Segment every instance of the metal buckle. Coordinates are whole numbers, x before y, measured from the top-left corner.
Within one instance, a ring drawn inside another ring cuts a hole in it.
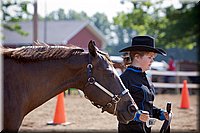
[[[88,80],[89,84],[94,84],[95,80],[94,77],[89,77]]]
[[[114,103],[118,103],[119,102],[121,98],[117,95],[115,95],[112,99],[112,100]]]
[[[108,103],[106,104],[107,108],[108,108],[112,107],[112,103]]]
[[[156,122],[156,118],[150,118],[146,121],[146,125],[148,128],[153,126],[153,124],[154,126]]]
[[[87,67],[88,69],[92,69],[93,67],[93,65],[92,64],[88,64]]]
[[[110,103],[108,103],[104,106],[102,108],[102,112],[101,110],[102,113],[107,110],[107,109],[112,107],[112,103],[108,102]]]

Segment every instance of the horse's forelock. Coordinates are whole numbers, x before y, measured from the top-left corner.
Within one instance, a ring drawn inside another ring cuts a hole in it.
[[[104,59],[107,60],[108,63],[112,65],[113,65],[113,63],[109,56],[109,54],[99,50],[97,52],[102,55],[103,55]]]

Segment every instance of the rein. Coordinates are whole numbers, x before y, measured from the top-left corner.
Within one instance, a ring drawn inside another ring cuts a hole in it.
[[[99,83],[98,83],[92,75],[93,66],[92,63],[91,59],[91,55],[89,53],[89,61],[87,67],[87,71],[88,79],[85,87],[89,86],[90,85],[94,85],[101,90],[111,97],[112,100],[105,105],[103,106],[96,103],[92,101],[91,102],[92,104],[98,108],[102,108],[102,113],[113,106],[114,106],[113,114],[115,115],[116,114],[117,106],[118,103],[125,94],[129,92],[129,91],[130,90],[126,89],[123,91],[118,95],[116,95],[114,94],[104,87]],[[86,97],[87,99],[87,96]]]

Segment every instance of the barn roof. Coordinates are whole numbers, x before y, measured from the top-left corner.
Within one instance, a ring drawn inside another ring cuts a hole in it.
[[[87,28],[90,31],[101,40],[102,40],[103,44],[104,45],[106,41],[103,34],[93,25],[88,21],[47,21],[46,24],[46,42],[45,39],[45,35],[44,37],[45,30],[44,21],[39,21],[38,24],[38,40],[41,41],[48,43],[59,44],[67,44],[69,40],[82,30],[83,28]],[[4,29],[2,29],[2,32],[5,38],[3,41],[3,44],[31,44],[33,41],[33,22],[31,21],[27,21],[29,22],[20,22],[19,25],[23,28],[21,29],[29,33],[28,36],[24,36],[17,34],[19,33],[14,32]]]

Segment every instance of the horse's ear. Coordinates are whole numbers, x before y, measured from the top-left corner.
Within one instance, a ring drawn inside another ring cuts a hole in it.
[[[88,45],[88,49],[90,54],[94,57],[98,56],[97,55],[97,50],[98,48],[94,45],[96,45],[94,41],[92,40],[91,39]]]

